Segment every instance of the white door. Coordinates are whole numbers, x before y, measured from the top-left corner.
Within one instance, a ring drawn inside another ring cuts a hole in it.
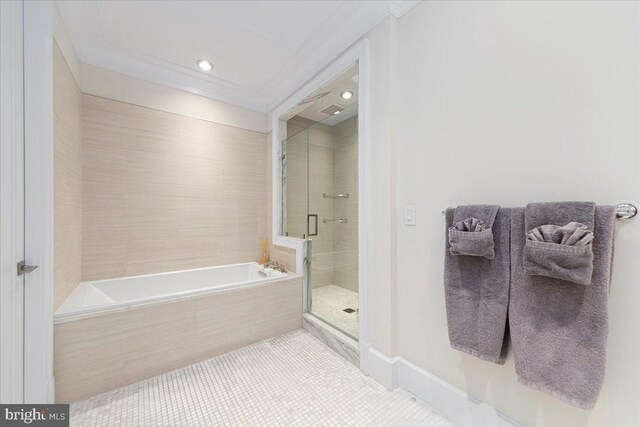
[[[54,398],[53,363],[53,175],[52,36],[51,30],[52,3],[48,1],[0,1],[0,403],[52,403]],[[19,273],[18,262],[39,266],[35,271],[25,274]]]
[[[21,1],[23,5],[24,107],[24,250],[27,264],[37,265],[38,269],[24,276],[24,403],[52,403],[54,399],[53,354],[53,190],[53,77],[52,50],[52,7],[56,7],[49,1]]]
[[[24,259],[24,115],[23,92],[23,2],[0,2],[0,267],[0,403],[22,403],[24,399],[24,374],[23,351],[24,321],[24,275],[17,275],[17,264]]]

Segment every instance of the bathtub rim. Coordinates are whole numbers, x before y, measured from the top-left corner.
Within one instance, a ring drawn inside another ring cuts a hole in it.
[[[213,287],[202,288],[174,293],[155,296],[116,304],[84,309],[69,313],[59,314],[54,313],[53,320],[54,325],[106,315],[121,312],[174,302],[186,300],[210,294],[228,292],[240,289],[258,287],[281,281],[297,278],[301,276],[290,272],[286,272],[281,276],[249,281],[227,283]],[[132,276],[126,276],[110,279],[105,279],[81,282],[78,286],[88,283],[97,283],[122,279],[128,279],[140,277],[147,277],[164,275],[174,273],[181,273],[250,264],[259,265],[258,263],[251,262],[224,265],[184,270],[180,270]]]

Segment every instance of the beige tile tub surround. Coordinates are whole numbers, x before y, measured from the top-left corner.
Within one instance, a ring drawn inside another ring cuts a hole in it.
[[[72,402],[224,353],[301,327],[302,278],[297,275],[281,281],[165,302],[58,324],[54,327],[56,402]]]
[[[83,230],[83,280],[93,280],[253,261],[260,258],[260,239],[267,236],[266,143],[265,134],[83,94]]]
[[[82,154],[81,127],[82,100],[80,91],[68,66],[57,44],[53,42],[54,136],[54,308],[58,307],[76,287],[81,279],[82,245]]]

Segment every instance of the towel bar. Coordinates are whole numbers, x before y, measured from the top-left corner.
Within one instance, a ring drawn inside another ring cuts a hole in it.
[[[636,216],[638,212],[638,210],[636,206],[630,203],[620,203],[616,205],[616,215],[617,219],[628,219],[632,218]],[[446,213],[446,208],[441,211],[442,216]]]
[[[630,203],[620,203],[616,205],[616,215],[618,219],[628,219],[632,218],[636,216],[638,212],[638,210],[636,206]]]

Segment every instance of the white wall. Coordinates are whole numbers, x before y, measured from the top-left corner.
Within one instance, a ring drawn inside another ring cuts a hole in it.
[[[640,205],[640,2],[592,2],[430,2],[421,4],[399,20],[396,45],[398,59],[396,81],[397,119],[397,213],[407,204],[417,205],[417,226],[407,228],[397,221],[397,354],[527,425],[568,426],[573,425],[620,426],[640,424],[640,345],[638,339],[640,292],[640,217],[618,225],[610,302],[610,333],[606,381],[595,410],[582,411],[517,383],[512,357],[501,367],[452,350],[448,341],[443,290],[443,218],[439,212],[446,206],[481,202],[520,207],[531,201],[591,200],[604,205],[628,200]],[[374,87],[374,106],[376,94],[388,89]]]
[[[372,204],[369,208],[370,222],[368,228],[370,245],[369,252],[369,331],[371,347],[388,356],[396,355],[396,251],[395,166],[395,124],[393,86],[393,54],[392,45],[397,23],[394,18],[387,18],[375,27],[367,36],[370,42],[370,116],[371,130],[370,141],[371,187],[373,191],[369,196]]]

